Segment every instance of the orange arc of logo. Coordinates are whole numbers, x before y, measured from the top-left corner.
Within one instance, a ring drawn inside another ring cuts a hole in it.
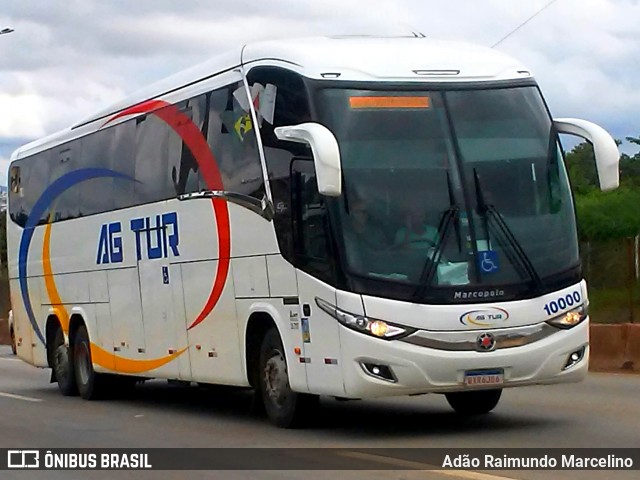
[[[54,276],[51,265],[50,252],[51,230],[52,230],[51,217],[46,226],[44,236],[42,255],[45,287],[53,309],[59,319],[62,329],[65,334],[68,334],[69,326],[69,316],[63,304],[54,280]]]
[[[163,357],[153,359],[141,360],[131,359],[115,355],[94,343],[91,343],[91,358],[93,363],[107,369],[121,373],[137,374],[156,369],[172,361],[186,351],[187,347],[174,353]]]

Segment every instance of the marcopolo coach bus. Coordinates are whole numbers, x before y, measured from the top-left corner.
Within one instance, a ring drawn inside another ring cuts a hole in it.
[[[271,420],[279,426],[292,426],[304,420],[320,395],[352,399],[442,392],[456,412],[481,414],[495,408],[504,387],[579,381],[588,372],[588,295],[581,274],[574,206],[558,133],[578,134],[593,143],[601,188],[610,190],[618,185],[618,150],[605,130],[584,120],[552,118],[530,71],[497,50],[420,38],[362,38],[348,37],[254,43],[148,87],[61,132],[17,149],[10,163],[8,257],[18,356],[37,367],[49,367],[61,393],[91,399],[140,379],[159,378],[254,388]]]

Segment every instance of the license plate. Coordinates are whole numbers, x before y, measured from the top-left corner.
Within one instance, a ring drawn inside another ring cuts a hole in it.
[[[500,385],[504,384],[504,371],[501,369],[494,369],[490,370],[482,370],[466,371],[464,375],[464,384],[471,387],[480,387]]]

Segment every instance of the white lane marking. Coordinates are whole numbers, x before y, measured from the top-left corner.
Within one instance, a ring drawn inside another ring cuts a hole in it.
[[[21,359],[17,358],[1,357],[0,356],[0,360],[15,361],[21,361]]]
[[[471,480],[515,480],[510,477],[498,476],[484,473],[462,470],[438,470],[437,466],[425,463],[378,455],[359,452],[350,452],[339,452],[338,454],[343,456],[367,460],[416,470],[428,470],[432,473],[439,475]]]
[[[14,399],[32,402],[42,402],[43,400],[41,399],[14,394],[5,392],[0,392],[0,397],[4,397]]]

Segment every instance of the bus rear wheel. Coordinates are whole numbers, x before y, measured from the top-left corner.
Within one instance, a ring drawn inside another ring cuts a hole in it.
[[[484,390],[469,392],[454,392],[445,394],[447,400],[450,406],[458,413],[462,415],[479,415],[488,413],[496,407],[500,399],[502,393],[502,389],[496,389],[494,390]]]
[[[311,412],[318,405],[318,396],[298,393],[292,391],[289,383],[287,365],[283,345],[277,330],[273,327],[264,337],[261,346],[259,368],[259,388],[266,413],[271,422],[282,428],[293,428],[301,426],[307,423]]]
[[[55,334],[51,356],[52,369],[53,369],[59,390],[63,396],[72,396],[77,395],[78,391],[74,373],[74,367],[73,356],[70,347],[65,344],[63,331],[59,328]]]
[[[11,347],[13,355],[16,355],[17,353],[17,348],[14,330],[13,327],[10,330],[10,335]]]
[[[105,376],[94,371],[92,362],[89,337],[85,326],[81,325],[76,332],[73,351],[75,376],[78,389],[81,397],[86,400],[92,400],[97,399],[103,396],[105,385],[107,380]]]

